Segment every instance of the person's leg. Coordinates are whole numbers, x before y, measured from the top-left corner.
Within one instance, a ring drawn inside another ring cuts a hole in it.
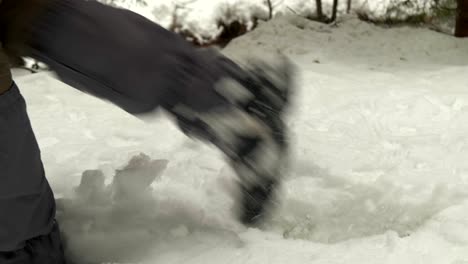
[[[49,185],[45,177],[39,149],[27,114],[25,101],[14,83],[9,90],[0,95],[0,263],[45,263],[58,264],[64,263],[60,243],[60,238],[57,225],[54,220],[55,214],[55,201]]]
[[[19,31],[30,33],[23,47],[25,54],[44,62],[65,82],[74,87],[110,101],[132,114],[144,113],[161,107],[175,116],[185,133],[212,142],[227,155],[232,166],[239,176],[241,184],[242,221],[249,224],[255,222],[281,178],[281,165],[285,159],[287,146],[282,116],[289,99],[292,76],[291,65],[283,59],[279,65],[257,63],[251,67],[241,67],[215,51],[197,49],[177,35],[133,12],[104,5],[95,1],[73,0],[49,0],[44,10],[29,26]],[[9,43],[22,42],[6,38],[6,48],[15,49]],[[4,0],[3,4],[14,6],[17,0]],[[32,3],[40,3],[46,0],[33,0]],[[21,28],[12,24],[10,28]],[[5,34],[12,37],[18,34]]]
[[[60,235],[60,231],[57,223],[55,223],[52,230],[46,235],[38,236],[26,241],[24,247],[11,252],[0,252],[0,264],[43,264],[45,263],[50,264],[66,264],[62,241]]]

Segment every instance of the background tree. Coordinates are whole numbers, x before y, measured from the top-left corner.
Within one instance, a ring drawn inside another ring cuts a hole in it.
[[[323,21],[324,19],[324,17],[322,7],[322,1],[320,0],[315,0],[316,4],[316,10],[317,20],[319,21]]]
[[[338,4],[338,0],[333,0],[333,3],[332,14],[329,22],[331,23],[335,21],[337,17]]]
[[[269,12],[269,16],[268,18],[270,21],[273,17],[273,5],[271,1],[272,0],[266,0],[266,1],[268,8]]]
[[[457,0],[457,14],[455,32],[455,36],[458,37],[468,37],[468,0]]]

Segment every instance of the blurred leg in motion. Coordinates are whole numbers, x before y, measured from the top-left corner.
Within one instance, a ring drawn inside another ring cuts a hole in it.
[[[7,28],[6,48],[12,53],[27,55],[46,63],[54,70],[63,81],[76,88],[112,102],[132,114],[146,113],[160,107],[172,113],[185,133],[212,143],[224,152],[240,180],[240,220],[246,224],[257,224],[264,214],[264,209],[271,201],[282,175],[281,169],[286,155],[287,143],[282,115],[289,101],[293,73],[291,64],[284,58],[278,59],[277,63],[254,62],[241,67],[215,51],[197,49],[177,35],[133,12],[104,5],[94,1],[74,0],[32,0],[41,7],[29,24],[23,20],[10,22]],[[6,4],[24,0],[4,0]]]

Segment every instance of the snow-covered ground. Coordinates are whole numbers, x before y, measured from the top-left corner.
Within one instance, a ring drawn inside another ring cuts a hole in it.
[[[423,29],[404,27],[386,30],[348,17],[336,28],[297,18],[282,17],[261,25],[254,31],[232,42],[224,52],[237,59],[250,54],[260,56],[281,50],[291,57],[301,70],[294,105],[287,122],[292,131],[291,167],[284,184],[281,205],[263,229],[245,229],[233,217],[233,183],[235,176],[214,148],[189,140],[162,114],[145,123],[104,102],[69,88],[46,73],[20,76],[16,79],[28,103],[30,115],[41,149],[48,177],[59,198],[59,218],[67,236],[69,250],[82,261],[125,263],[243,263],[328,263],[468,264],[468,41],[453,38]]]

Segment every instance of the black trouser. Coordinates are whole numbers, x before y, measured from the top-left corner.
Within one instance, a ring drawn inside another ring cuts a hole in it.
[[[229,103],[215,90],[214,84],[223,78],[246,74],[235,64],[218,53],[195,48],[182,38],[141,16],[132,12],[107,6],[95,1],[71,0],[61,0],[50,6],[32,27],[32,37],[29,43],[29,56],[44,62],[66,83],[73,87],[110,101],[131,114],[145,113],[160,107],[169,108],[181,104],[196,111],[208,111],[217,107],[223,107]]]
[[[28,239],[49,234],[54,227],[55,203],[52,191],[45,177],[39,149],[27,114],[25,101],[14,83],[10,89],[0,96],[0,252],[14,251],[25,248]]]
[[[0,252],[0,264],[64,264],[65,262],[58,224],[55,223],[52,230],[49,234],[36,237],[26,241],[24,247],[15,251],[5,252]]]

